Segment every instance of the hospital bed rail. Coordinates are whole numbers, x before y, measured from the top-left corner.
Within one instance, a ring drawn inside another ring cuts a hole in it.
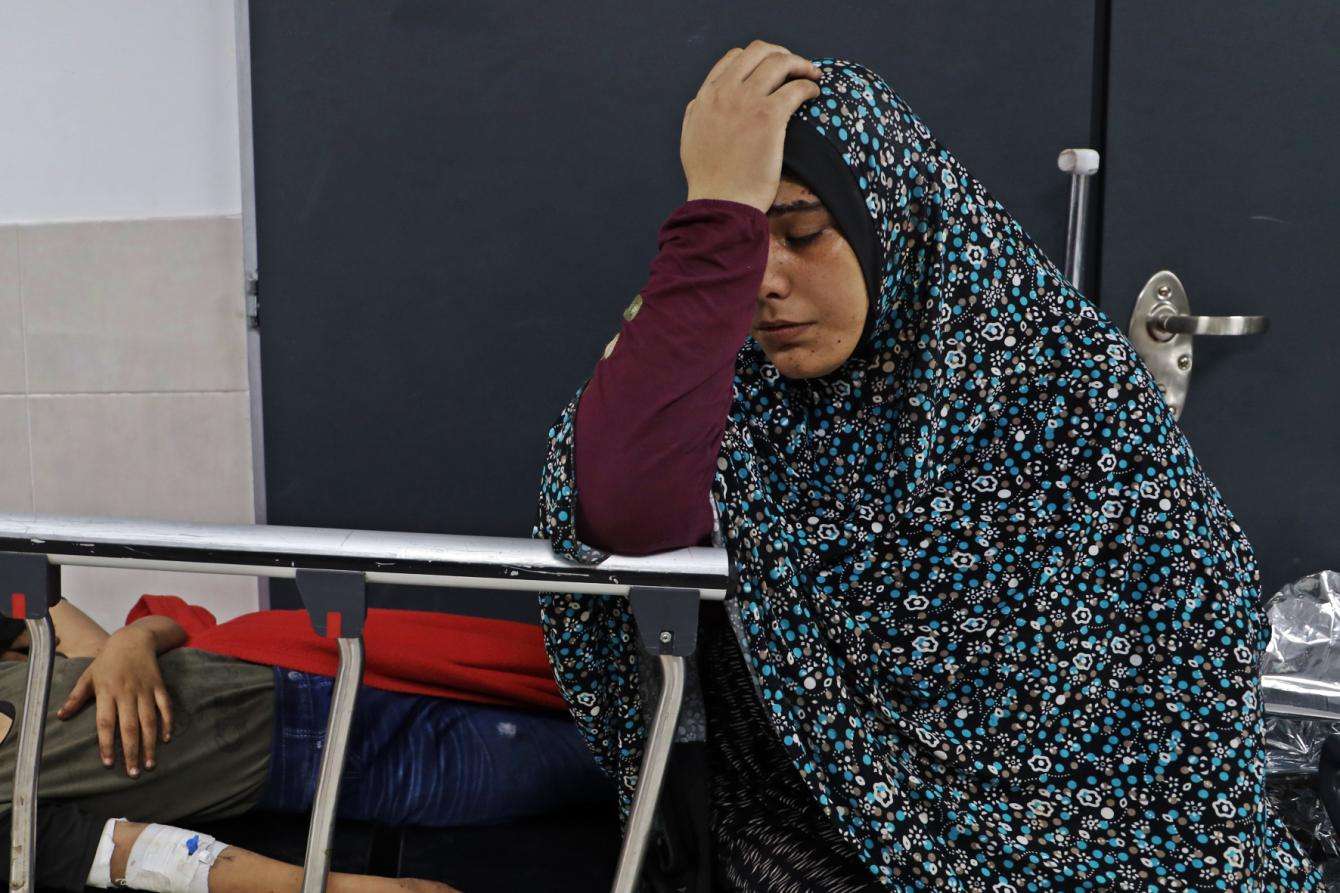
[[[683,697],[686,659],[695,647],[699,601],[724,599],[735,573],[725,549],[694,547],[638,557],[612,555],[596,565],[581,564],[555,553],[547,540],[268,525],[214,525],[150,520],[0,513],[0,612],[24,621],[30,637],[27,683],[13,786],[9,890],[21,893],[34,891],[35,815],[43,735],[55,650],[49,610],[61,597],[61,567],[74,566],[195,572],[293,579],[317,634],[337,640],[339,656],[321,768],[310,819],[302,886],[303,893],[325,890],[340,777],[363,664],[362,625],[366,616],[366,583],[542,592],[554,591],[605,594],[627,597],[646,649],[659,658],[663,685],[650,725],[636,793],[621,850],[613,888],[616,893],[633,893],[642,864]]]

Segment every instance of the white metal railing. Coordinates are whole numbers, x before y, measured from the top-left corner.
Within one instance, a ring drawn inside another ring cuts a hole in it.
[[[317,634],[338,640],[339,658],[323,757],[309,828],[302,890],[307,893],[324,890],[341,772],[363,664],[362,626],[366,611],[365,585],[373,583],[541,592],[555,591],[609,594],[628,598],[645,648],[659,656],[664,685],[648,731],[646,748],[613,888],[616,893],[633,892],[641,867],[683,697],[686,658],[694,652],[699,600],[722,600],[733,583],[734,569],[724,549],[694,547],[642,557],[613,555],[596,565],[578,564],[554,553],[547,540],[258,525],[218,525],[28,514],[0,514],[0,611],[25,622],[31,640],[24,711],[14,776],[9,889],[22,893],[34,890],[35,814],[41,750],[54,655],[54,638],[48,609],[60,599],[60,567],[85,566],[199,572],[294,579]],[[1267,675],[1260,682],[1267,713],[1298,718],[1340,720],[1340,684]]]
[[[638,788],[623,843],[614,886],[615,893],[631,893],[639,875],[682,700],[686,658],[693,653],[699,600],[724,598],[735,572],[724,549],[694,547],[642,557],[612,556],[595,565],[579,564],[554,553],[547,540],[257,525],[209,525],[133,519],[87,518],[32,514],[0,514],[0,594],[0,611],[25,622],[31,640],[25,702],[14,778],[9,889],[21,893],[34,890],[35,816],[41,750],[54,656],[54,638],[48,609],[60,599],[60,567],[83,566],[198,572],[294,579],[317,633],[338,641],[339,657],[321,769],[310,820],[302,888],[305,893],[324,890],[330,862],[330,843],[348,734],[363,666],[362,632],[368,583],[513,590],[533,593],[553,591],[609,594],[628,598],[645,648],[658,656],[663,676],[661,696],[649,728]]]

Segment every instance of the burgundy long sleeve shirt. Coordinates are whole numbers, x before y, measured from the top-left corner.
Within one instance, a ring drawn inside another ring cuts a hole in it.
[[[579,401],[574,426],[574,457],[578,496],[576,526],[579,539],[590,545],[617,554],[640,555],[695,545],[710,545],[714,519],[709,495],[731,401],[735,359],[752,327],[757,296],[767,264],[769,224],[765,214],[753,206],[728,200],[700,199],[685,202],[666,219],[658,233],[659,251],[650,266],[649,279],[625,312],[623,327],[607,347]]]

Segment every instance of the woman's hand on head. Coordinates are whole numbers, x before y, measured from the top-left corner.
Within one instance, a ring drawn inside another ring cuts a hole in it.
[[[747,48],[731,48],[713,67],[695,97],[687,105],[682,126],[680,155],[688,186],[688,199],[715,198],[746,203],[766,212],[771,205],[779,185],[787,120],[800,104],[819,95],[820,69],[808,60],[777,45],[755,39]]]
[[[171,702],[160,672],[155,637],[149,629],[132,625],[113,633],[80,677],[56,715],[61,720],[70,719],[92,699],[96,701],[96,726],[99,752],[104,765],[111,767],[114,761],[115,739],[119,730],[127,775],[138,776],[142,757],[144,769],[153,769],[157,742],[170,740],[172,720]]]

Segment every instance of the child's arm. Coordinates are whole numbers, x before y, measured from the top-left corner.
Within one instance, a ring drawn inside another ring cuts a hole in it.
[[[62,599],[50,611],[58,652],[69,658],[96,657],[111,637],[99,624],[68,600]],[[151,615],[140,618],[125,628],[135,628],[150,634],[154,641],[157,654],[161,654],[184,643],[186,636],[181,627],[169,617]],[[30,646],[25,629],[13,641],[9,648],[17,657]]]
[[[60,643],[59,652],[69,657],[96,657],[110,638],[109,633],[90,617],[68,600],[64,599],[50,610],[56,635]],[[147,614],[126,625],[123,629],[137,629],[148,633],[154,641],[155,653],[161,654],[180,646],[186,641],[187,635],[182,626],[170,616],[156,614]]]
[[[301,889],[302,871],[300,867],[275,860],[230,844],[219,852],[207,875],[208,890],[212,893],[255,893],[260,890],[269,893],[297,893]],[[331,872],[326,889],[335,893],[394,893],[400,891],[419,893],[461,893],[455,888],[435,882],[412,879],[399,879]],[[141,823],[118,821],[111,833],[115,848],[110,860],[110,877],[115,882],[124,879],[134,844],[147,826]]]
[[[71,658],[96,656],[110,636],[100,625],[67,599],[63,599],[50,609],[50,613],[56,637],[59,641],[59,652]]]
[[[107,632],[91,618],[67,600],[62,600],[50,609],[57,652],[70,658],[91,657],[96,655],[109,637]],[[23,628],[10,642],[4,651],[4,659],[21,660],[26,659],[26,653],[30,646],[27,630]]]

